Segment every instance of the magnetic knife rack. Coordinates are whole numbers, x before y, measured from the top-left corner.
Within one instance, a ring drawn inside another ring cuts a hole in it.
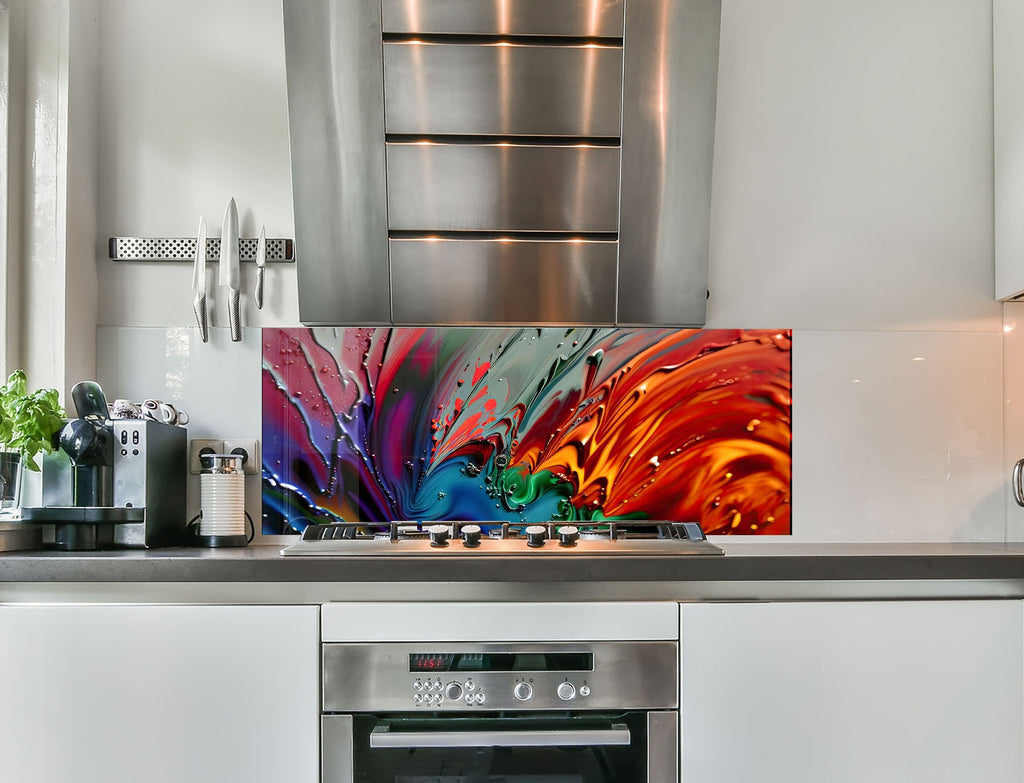
[[[122,262],[194,262],[198,240],[194,237],[167,238],[110,237],[108,250],[110,260]],[[266,238],[266,263],[294,263],[294,243],[292,239],[280,238]],[[240,262],[255,262],[258,238],[239,238]],[[219,262],[221,238],[211,238],[206,239],[206,262]]]

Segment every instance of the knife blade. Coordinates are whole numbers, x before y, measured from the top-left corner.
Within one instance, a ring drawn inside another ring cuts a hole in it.
[[[239,301],[240,293],[240,272],[239,268],[240,258],[238,230],[238,218],[235,200],[230,198],[225,213],[222,231],[219,265],[219,285],[229,288],[229,298],[228,309],[231,340],[236,342],[241,340]]]
[[[200,217],[197,239],[197,245],[193,273],[192,287],[195,294],[193,305],[201,339],[204,343],[208,341],[208,324],[206,300],[206,263],[207,225],[204,217]]]
[[[260,233],[258,238],[255,261],[256,265],[256,282],[254,294],[254,301],[257,309],[262,309],[263,303],[265,266],[266,260],[266,237],[265,226],[261,226]]]

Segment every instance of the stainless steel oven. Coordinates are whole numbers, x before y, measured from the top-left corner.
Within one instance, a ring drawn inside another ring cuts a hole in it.
[[[322,646],[322,781],[328,783],[677,783],[679,732],[677,705],[677,642],[650,639],[646,641],[581,642],[449,643],[440,642],[326,643]]]

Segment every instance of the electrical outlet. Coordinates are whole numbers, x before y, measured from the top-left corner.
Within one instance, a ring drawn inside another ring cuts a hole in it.
[[[200,454],[204,453],[224,453],[225,443],[223,440],[215,439],[205,439],[195,438],[190,441],[189,446],[189,472],[193,474],[199,474],[201,470]]]
[[[243,454],[243,472],[248,475],[260,473],[261,466],[259,448],[259,440],[255,439],[230,438],[223,441],[224,454]]]

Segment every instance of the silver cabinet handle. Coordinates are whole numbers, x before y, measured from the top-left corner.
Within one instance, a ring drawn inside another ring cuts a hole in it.
[[[1024,507],[1024,483],[1021,482],[1024,477],[1024,459],[1021,459],[1014,465],[1012,477],[1012,486],[1014,498],[1016,502],[1019,506]]]
[[[453,747],[463,748],[486,747],[540,747],[629,745],[631,741],[630,731],[625,724],[614,724],[608,729],[527,730],[463,731],[409,731],[391,732],[388,724],[379,724],[371,731],[369,742],[370,748],[430,748]]]

